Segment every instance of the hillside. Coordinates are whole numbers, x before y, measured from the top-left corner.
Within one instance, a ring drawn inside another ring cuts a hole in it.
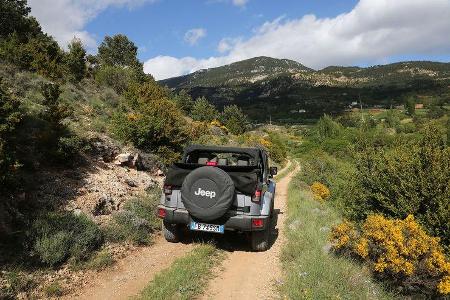
[[[450,81],[450,63],[444,63],[421,61],[403,62],[364,68],[331,66],[318,71],[306,67],[294,61],[264,57],[258,57],[224,66],[195,72],[191,74],[164,80],[159,82],[176,91],[185,90],[194,97],[205,96],[216,105],[220,107],[232,103],[239,105],[255,121],[267,121],[270,114],[273,120],[299,122],[304,122],[311,118],[316,118],[324,113],[337,114],[351,107],[354,102],[362,102],[365,107],[386,107],[402,104],[407,96],[413,95],[433,97],[437,96],[447,98],[449,93],[448,85]]]

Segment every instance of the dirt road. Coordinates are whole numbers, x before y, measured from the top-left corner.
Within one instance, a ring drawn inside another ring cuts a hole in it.
[[[240,235],[226,235],[218,241],[218,246],[228,251],[228,256],[223,265],[223,270],[217,272],[218,277],[211,280],[210,285],[202,298],[207,299],[256,299],[274,299],[273,286],[281,277],[279,256],[284,237],[283,232],[285,205],[288,184],[296,169],[277,183],[275,208],[276,214],[272,226],[273,230],[272,237],[273,244],[268,251],[258,253],[250,252],[247,241]],[[140,293],[158,272],[170,266],[175,259],[183,256],[195,246],[181,243],[174,244],[166,242],[163,237],[158,236],[152,246],[144,248],[118,262],[116,266],[109,270],[99,273],[87,287],[83,288],[76,293],[71,294],[66,298],[75,299],[127,299]]]
[[[158,272],[170,266],[175,259],[185,255],[189,250],[193,249],[194,244],[181,244],[183,243],[174,244],[166,242],[162,236],[158,236],[155,241],[154,245],[144,248],[120,261],[115,267],[105,272],[99,273],[97,278],[87,287],[77,294],[72,294],[67,298],[74,299],[106,299],[110,300],[121,299],[127,299],[138,294],[153,278]]]
[[[297,167],[277,183],[275,208],[277,217],[274,218],[272,237],[273,245],[268,251],[259,253],[251,252],[245,247],[236,251],[231,250],[221,269],[216,272],[219,275],[211,281],[207,291],[202,298],[207,299],[272,299],[277,298],[274,287],[281,279],[282,274],[279,257],[284,239],[284,224],[288,185],[292,177],[297,171]]]

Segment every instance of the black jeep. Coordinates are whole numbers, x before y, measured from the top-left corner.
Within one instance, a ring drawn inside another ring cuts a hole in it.
[[[170,242],[178,242],[183,232],[182,227],[187,227],[191,230],[219,233],[223,234],[225,230],[231,230],[249,233],[252,249],[256,251],[265,251],[269,246],[270,221],[273,214],[275,189],[276,183],[270,178],[277,173],[277,167],[269,167],[269,160],[265,150],[256,148],[220,147],[214,146],[193,145],[186,148],[181,161],[170,167],[167,173],[160,205],[158,207],[158,216],[163,219],[162,228],[166,240]]]

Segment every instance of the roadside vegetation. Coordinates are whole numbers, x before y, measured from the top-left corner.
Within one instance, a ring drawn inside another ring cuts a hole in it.
[[[98,214],[107,216],[106,221],[77,207],[68,210],[66,205],[76,198],[79,190],[85,187],[86,170],[91,171],[104,163],[112,163],[118,151],[131,148],[145,162],[140,171],[154,172],[153,168],[162,169],[179,158],[184,147],[190,143],[260,146],[268,149],[274,162],[283,165],[286,158],[285,146],[269,130],[253,128],[245,114],[235,105],[217,108],[204,97],[194,99],[183,90],[175,93],[159,85],[151,75],[143,73],[143,64],[137,59],[137,47],[126,35],[105,36],[96,55],[87,54],[81,40],[73,39],[65,50],[50,36],[43,32],[37,20],[31,16],[26,0],[0,0],[0,168],[0,268],[3,273],[0,279],[0,298],[14,298],[19,293],[27,293],[39,286],[39,272],[54,272],[68,265],[73,269],[101,269],[112,264],[114,259],[106,249],[109,244],[150,245],[153,234],[160,229],[154,213],[160,190],[156,188],[116,205],[114,209],[98,207]],[[56,296],[63,292],[64,285],[56,283],[45,288],[40,295]],[[58,186],[59,178],[69,170],[76,186]]]
[[[220,261],[224,254],[213,245],[209,244],[201,244],[196,246],[192,251],[185,256],[176,260],[169,268],[164,270],[157,274],[153,280],[149,284],[141,293],[138,299],[153,299],[157,300],[168,299],[192,299],[199,295],[201,295],[206,288],[207,283],[213,275],[213,269]]]
[[[372,280],[369,268],[363,268],[356,262],[343,257],[337,257],[331,254],[331,246],[328,241],[331,227],[340,220],[340,215],[331,207],[318,201],[307,185],[301,182],[299,176],[293,178],[288,190],[288,218],[286,222],[286,233],[287,241],[283,249],[281,259],[285,276],[285,281],[281,286],[281,293],[289,299],[392,299],[391,295],[386,292]]]
[[[449,189],[450,175],[449,124],[447,112],[438,115],[418,114],[407,103],[405,112],[390,110],[378,115],[355,113],[333,118],[324,115],[315,126],[296,128],[304,137],[302,144],[292,149],[293,155],[299,159],[303,170],[291,186],[289,229],[296,219],[302,230],[288,230],[289,241],[284,256],[286,268],[292,268],[289,263],[298,259],[294,266],[298,268],[305,268],[301,249],[309,245],[303,241],[310,238],[302,231],[315,230],[311,237],[322,236],[319,245],[328,249],[324,259],[331,260],[330,265],[341,263],[347,259],[361,265],[364,270],[369,270],[373,278],[383,284],[387,290],[400,296],[441,297],[449,294],[450,267],[449,252],[449,230],[450,222]],[[292,298],[296,286],[303,290],[303,280],[296,276],[287,275],[286,293]],[[306,221],[310,211],[320,214],[315,221]],[[328,223],[312,230],[310,224],[323,221]],[[327,220],[329,213],[334,216]],[[306,209],[305,205],[314,205]],[[296,196],[299,191],[303,196]]]

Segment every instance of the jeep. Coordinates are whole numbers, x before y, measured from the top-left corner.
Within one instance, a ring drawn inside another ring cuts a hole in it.
[[[272,178],[277,172],[277,167],[269,167],[268,155],[265,150],[257,148],[222,147],[214,146],[191,145],[185,149],[181,161],[174,164],[167,171],[160,203],[157,209],[157,214],[162,220],[162,229],[165,239],[170,242],[179,242],[186,230],[210,232],[222,234],[226,231],[236,231],[248,234],[252,250],[257,251],[266,251],[269,246],[270,226],[274,208],[274,198],[276,185]]]

